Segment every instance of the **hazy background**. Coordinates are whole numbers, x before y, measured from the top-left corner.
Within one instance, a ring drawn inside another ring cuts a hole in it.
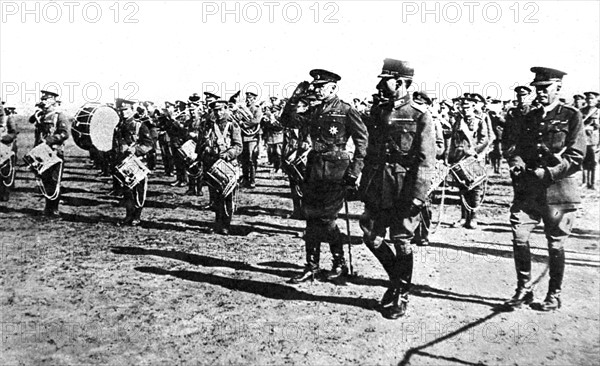
[[[67,109],[76,108],[88,100],[111,102],[116,96],[158,101],[185,99],[193,92],[212,91],[226,98],[239,89],[258,91],[262,100],[270,95],[287,96],[293,89],[293,84],[310,78],[308,73],[311,68],[326,68],[341,75],[341,96],[347,100],[353,97],[368,98],[375,90],[376,78],[386,57],[410,60],[415,68],[415,84],[440,99],[451,98],[469,90],[501,99],[512,99],[514,86],[531,82],[530,66],[549,66],[565,71],[563,95],[570,102],[573,94],[600,89],[600,1],[524,1],[468,2],[334,1],[259,2],[144,1],[116,1],[77,2],[70,8],[63,2],[24,2],[0,1],[0,66],[1,98],[17,108],[34,105],[40,88],[57,89]],[[232,11],[222,19],[224,8]]]

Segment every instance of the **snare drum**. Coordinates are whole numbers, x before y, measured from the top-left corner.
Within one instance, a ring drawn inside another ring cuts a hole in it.
[[[224,197],[227,197],[234,189],[237,183],[237,169],[231,164],[222,159],[218,159],[206,173],[205,182]]]
[[[443,183],[447,176],[449,169],[447,165],[441,160],[436,160],[434,169],[432,173],[431,182],[430,186],[427,192],[427,197],[434,191]]]
[[[74,117],[75,119],[71,129],[73,139],[77,146],[85,150],[89,150],[93,147],[100,151],[106,152],[112,150],[113,136],[114,130],[120,119],[116,110],[109,106],[96,103],[87,103],[80,108]]]
[[[150,172],[146,166],[142,162],[139,158],[134,155],[129,155],[123,159],[121,163],[116,166],[114,176],[120,183],[124,187],[131,189],[142,181],[147,177]]]
[[[196,145],[196,144],[194,140],[188,140],[180,147],[177,150],[178,155],[188,164],[186,165],[190,165],[197,160]]]
[[[487,172],[485,166],[478,160],[475,157],[471,156],[460,161],[451,167],[450,166],[450,171],[459,185],[469,190],[477,187],[487,180]]]
[[[24,161],[34,173],[40,176],[47,171],[56,165],[62,163],[62,159],[58,156],[55,150],[45,143],[42,143],[33,148],[30,152],[23,157]]]
[[[9,164],[10,159],[13,157],[14,153],[13,149],[11,147],[0,142],[0,169],[4,168],[4,166]]]
[[[303,153],[298,156],[297,154],[297,150],[294,150],[284,161],[284,168],[290,179],[296,182],[302,182],[306,171],[306,167],[308,155],[311,150],[307,150]]]

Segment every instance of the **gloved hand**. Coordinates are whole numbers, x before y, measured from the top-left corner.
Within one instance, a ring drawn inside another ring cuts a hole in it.
[[[412,217],[417,216],[421,211],[425,203],[417,198],[413,198],[409,208],[409,215]]]
[[[510,168],[509,171],[512,181],[521,177],[525,169],[521,166],[520,166],[517,165]]]
[[[226,152],[222,152],[218,154],[219,158],[225,161],[228,161],[228,153]]]
[[[4,135],[6,136],[2,136],[2,139],[1,137],[0,142],[5,143],[3,144],[8,144],[12,142],[12,137],[8,135]]]

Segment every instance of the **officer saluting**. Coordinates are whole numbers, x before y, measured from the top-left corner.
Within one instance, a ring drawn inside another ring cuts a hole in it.
[[[561,305],[560,297],[565,261],[564,244],[571,232],[577,208],[581,201],[573,175],[581,168],[585,149],[585,140],[581,114],[578,110],[559,101],[558,96],[565,72],[543,67],[534,67],[530,70],[536,74],[531,85],[535,87],[540,108],[534,109],[525,117],[517,135],[515,149],[507,158],[514,187],[514,200],[510,212],[510,219],[513,235],[514,258],[517,275],[517,289],[515,295],[504,304],[509,308],[516,308],[533,301],[533,289],[531,281],[531,258],[529,240],[531,233],[540,221],[544,220],[544,230],[548,241],[550,282],[547,295],[540,308],[545,311],[558,309]]]
[[[153,148],[154,144],[147,125],[141,121],[134,118],[135,114],[133,108],[134,102],[122,99],[116,99],[116,106],[121,114],[121,121],[115,130],[113,139],[116,145],[116,161],[120,162],[131,154],[141,158],[143,163],[146,155]],[[126,217],[118,224],[121,226],[135,226],[139,225],[143,206],[145,202],[147,189],[147,185],[148,177],[130,189],[126,190],[123,197],[123,204],[126,209]]]
[[[382,315],[389,319],[395,319],[405,314],[411,282],[413,266],[413,257],[411,241],[420,222],[420,213],[427,199],[427,192],[431,182],[436,152],[434,128],[432,118],[425,105],[411,102],[407,91],[412,82],[414,70],[407,62],[391,59],[385,59],[380,81],[377,86],[379,93],[379,103],[373,106],[367,124],[369,131],[369,143],[360,188],[361,197],[366,206],[360,221],[366,245],[381,263],[390,280],[390,284],[381,301]],[[390,241],[385,241],[386,231],[390,227]]]
[[[333,260],[332,270],[326,277],[330,280],[337,279],[348,272],[344,257],[343,246],[343,237],[335,221],[338,213],[342,208],[347,186],[356,186],[356,181],[362,169],[368,137],[367,130],[358,113],[351,105],[340,100],[337,95],[338,89],[337,82],[342,78],[335,73],[316,68],[309,73],[314,79],[311,83],[317,97],[322,103],[310,109],[305,116],[297,114],[297,104],[300,96],[295,93],[287,104],[281,120],[295,123],[306,128],[313,144],[307,159],[307,165],[304,186],[304,213],[307,221],[305,234],[306,258],[307,262],[304,272],[290,281],[294,284],[314,278],[319,272],[320,242],[329,242]],[[346,150],[346,143],[351,136],[356,149],[352,158]]]

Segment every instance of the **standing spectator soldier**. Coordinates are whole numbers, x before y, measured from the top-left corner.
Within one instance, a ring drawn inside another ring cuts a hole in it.
[[[582,173],[583,179],[583,184],[587,184],[588,189],[594,189],[595,179],[595,173],[597,165],[598,153],[600,149],[599,128],[599,117],[598,98],[600,95],[598,92],[590,91],[585,93],[587,106],[581,108],[581,110],[586,140],[586,150],[584,160],[582,165],[583,169]]]
[[[164,110],[158,114],[158,141],[161,152],[161,158],[163,165],[165,177],[173,177],[174,161],[173,152],[171,147],[170,138],[168,133],[171,116],[174,113],[175,107],[173,103],[166,101]]]
[[[10,107],[5,108],[0,105],[0,143],[3,144],[6,161],[0,161],[0,201],[6,202],[9,201],[10,195],[10,190],[14,188],[14,182],[16,170],[17,156],[17,141],[16,141],[18,133],[14,116],[14,108]],[[12,156],[8,157],[9,156],[12,152]]]

